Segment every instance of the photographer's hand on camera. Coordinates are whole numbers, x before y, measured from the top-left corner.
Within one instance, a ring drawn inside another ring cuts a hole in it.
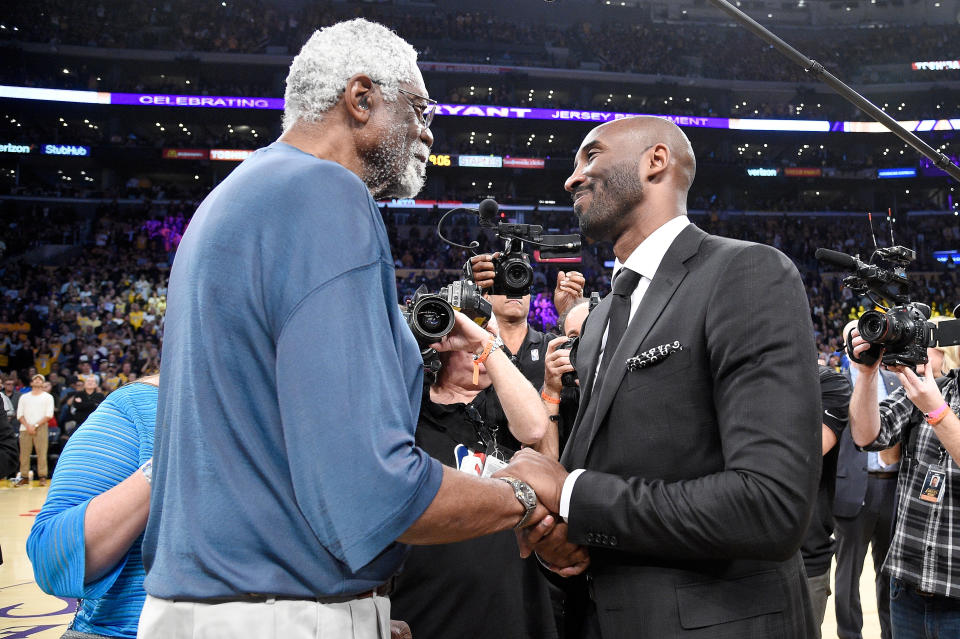
[[[495,275],[495,266],[493,261],[495,257],[499,257],[500,253],[484,254],[472,256],[470,262],[474,281],[481,290],[485,291],[493,286]]]
[[[549,342],[546,356],[544,360],[545,367],[544,384],[544,391],[551,396],[559,399],[562,388],[562,377],[564,373],[575,371],[570,362],[570,348],[561,348],[570,341],[567,337],[562,336],[554,339]]]
[[[452,351],[464,351],[479,354],[491,338],[491,333],[484,329],[460,312],[455,310],[455,324],[453,330],[439,342],[429,346],[439,352]]]
[[[945,400],[935,380],[935,373],[932,366],[928,364],[919,364],[917,372],[906,366],[893,366],[888,369],[896,373],[905,391],[908,398],[918,409],[926,415],[934,413],[944,405]]]
[[[881,362],[880,356],[872,365],[863,364],[856,361],[860,355],[873,346],[860,336],[858,328],[854,328],[850,333],[849,338],[853,353],[850,364],[856,369],[858,376],[857,382],[854,386],[850,402],[849,413],[849,423],[853,440],[859,446],[865,446],[876,440],[880,430],[880,421],[878,397],[876,380]]]

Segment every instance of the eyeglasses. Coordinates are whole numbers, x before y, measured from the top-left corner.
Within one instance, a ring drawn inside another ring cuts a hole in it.
[[[399,91],[404,94],[417,113],[423,128],[429,128],[438,107],[438,102],[432,99],[398,87]],[[412,97],[417,98],[424,101],[425,104],[419,104],[410,98]]]

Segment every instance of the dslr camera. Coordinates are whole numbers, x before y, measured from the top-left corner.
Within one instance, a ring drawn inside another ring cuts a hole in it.
[[[913,367],[928,362],[927,348],[960,344],[960,320],[946,321],[936,325],[929,321],[931,310],[928,305],[910,300],[912,288],[904,270],[915,257],[915,252],[900,245],[876,250],[875,257],[890,264],[889,268],[865,263],[853,256],[823,248],[816,250],[816,259],[853,273],[843,279],[843,285],[861,295],[865,295],[878,307],[886,310],[871,310],[864,313],[858,321],[858,332],[872,346],[855,358],[850,344],[846,345],[848,356],[859,364],[871,365],[881,358],[884,365]]]
[[[439,341],[453,330],[455,323],[454,311],[460,311],[480,326],[484,326],[492,315],[492,306],[482,295],[476,284],[470,279],[461,279],[442,288],[435,294],[429,293],[424,285],[418,288],[413,297],[407,304],[402,313],[419,345],[424,356],[431,350],[430,345]]]

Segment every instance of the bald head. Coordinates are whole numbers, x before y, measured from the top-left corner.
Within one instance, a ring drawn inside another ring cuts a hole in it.
[[[642,154],[659,144],[666,146],[670,151],[669,178],[675,181],[677,187],[684,192],[688,191],[694,180],[696,172],[696,160],[692,146],[688,138],[678,126],[668,119],[654,116],[637,116],[613,121],[599,126],[590,133],[604,133],[608,132],[622,141],[631,145],[635,149],[638,160]]]
[[[577,153],[574,172],[565,182],[565,189],[573,195],[575,213],[579,216],[582,233],[595,240],[614,242],[614,250],[629,250],[661,225],[674,217],[686,214],[686,198],[695,176],[696,162],[690,142],[680,129],[669,120],[652,116],[638,116],[613,121],[594,128],[583,141]]]

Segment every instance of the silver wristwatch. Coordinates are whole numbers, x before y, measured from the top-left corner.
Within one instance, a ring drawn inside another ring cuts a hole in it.
[[[151,456],[139,469],[145,478],[148,484],[152,484],[152,465],[153,461]]]
[[[504,343],[500,336],[496,335],[494,337],[490,351],[487,355],[487,358],[495,352],[495,351],[504,347]],[[472,357],[474,361],[478,360],[481,356],[473,353]]]
[[[525,508],[525,512],[522,518],[515,526],[516,530],[524,527],[531,517],[537,505],[537,499],[535,491],[525,482],[516,478],[510,477],[496,477],[498,479],[508,483],[513,487],[515,496]]]

